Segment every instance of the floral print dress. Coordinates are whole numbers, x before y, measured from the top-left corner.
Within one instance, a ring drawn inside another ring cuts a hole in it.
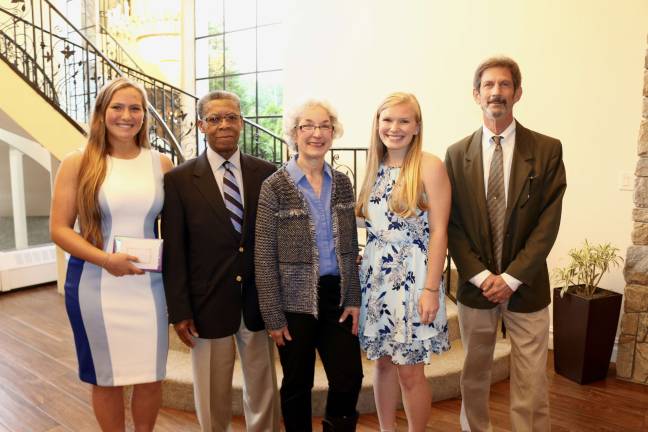
[[[366,221],[367,237],[360,273],[362,296],[359,337],[361,346],[369,359],[375,360],[388,355],[394,364],[407,365],[430,362],[433,353],[438,354],[449,350],[448,333],[443,282],[439,287],[439,308],[434,322],[428,325],[421,324],[418,312],[418,302],[424,286],[427,272],[427,250],[429,235],[427,211],[420,211],[416,217],[402,218],[389,210],[388,201],[401,168],[381,166],[369,198],[368,217]]]

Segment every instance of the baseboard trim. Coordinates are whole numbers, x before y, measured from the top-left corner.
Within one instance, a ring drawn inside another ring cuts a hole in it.
[[[56,281],[57,277],[55,253],[55,246],[52,244],[14,250],[0,252],[0,291],[9,291],[14,289]]]

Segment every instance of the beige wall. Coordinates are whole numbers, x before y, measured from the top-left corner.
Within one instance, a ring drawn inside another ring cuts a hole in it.
[[[26,211],[27,216],[45,216],[49,215],[50,199],[50,175],[48,171],[32,159],[25,155],[23,158],[24,182]],[[0,141],[0,217],[12,217],[12,211],[9,154],[9,145]]]
[[[26,155],[23,158],[23,167],[25,180],[24,183],[26,203],[26,212],[28,216],[43,216],[49,214],[50,192],[50,176],[49,172],[34,160]],[[7,131],[12,134],[15,134],[28,139],[33,139],[30,135],[10,118],[4,111],[0,110],[0,217],[8,217],[12,216],[11,188],[10,179],[9,148],[9,143],[2,141],[3,132]]]
[[[286,16],[285,102],[287,107],[305,97],[325,97],[337,107],[347,132],[338,145],[367,146],[372,116],[379,101],[392,90],[413,91],[419,98],[424,112],[425,148],[443,158],[447,146],[480,126],[480,111],[471,98],[472,74],[477,63],[486,56],[499,53],[511,55],[522,67],[524,96],[516,106],[516,116],[523,125],[562,139],[568,178],[561,231],[549,260],[550,268],[559,265],[567,251],[586,238],[593,242],[611,241],[624,252],[630,242],[632,193],[617,188],[620,172],[633,172],[641,104],[642,74],[648,22],[648,0],[630,0],[515,1],[507,0],[442,2],[438,1],[331,0],[324,5],[316,1],[293,1]],[[603,286],[619,291],[625,286],[619,270],[603,281]]]
[[[61,160],[69,153],[82,147],[85,142],[84,135],[73,126],[38,93],[3,61],[0,61],[0,96],[0,109],[21,129],[26,132],[37,142],[50,151],[55,158]]]

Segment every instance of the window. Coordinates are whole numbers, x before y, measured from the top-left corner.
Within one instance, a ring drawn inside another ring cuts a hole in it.
[[[281,124],[283,99],[281,47],[283,42],[281,20],[283,12],[284,0],[196,0],[195,6],[196,54],[196,92],[199,97],[213,90],[222,89],[235,93],[240,97],[242,114],[248,119],[271,131],[276,135],[281,136]],[[259,156],[271,159],[276,150],[274,141],[261,132],[259,136]]]

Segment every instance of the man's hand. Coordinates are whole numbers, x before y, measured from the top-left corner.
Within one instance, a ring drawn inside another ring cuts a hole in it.
[[[489,275],[480,287],[484,296],[490,301],[494,303],[503,303],[507,301],[513,293],[513,291],[500,275]]]
[[[358,336],[359,315],[360,309],[357,307],[345,307],[344,311],[339,320],[340,323],[344,322],[350,315],[352,318],[352,334]]]
[[[287,326],[274,330],[268,330],[270,337],[273,339],[277,346],[284,346],[286,343],[286,341],[292,341],[292,338],[290,334]]]
[[[178,336],[183,343],[190,348],[193,348],[195,344],[192,337],[198,337],[198,334],[192,319],[187,319],[174,324],[173,325],[175,330]]]

